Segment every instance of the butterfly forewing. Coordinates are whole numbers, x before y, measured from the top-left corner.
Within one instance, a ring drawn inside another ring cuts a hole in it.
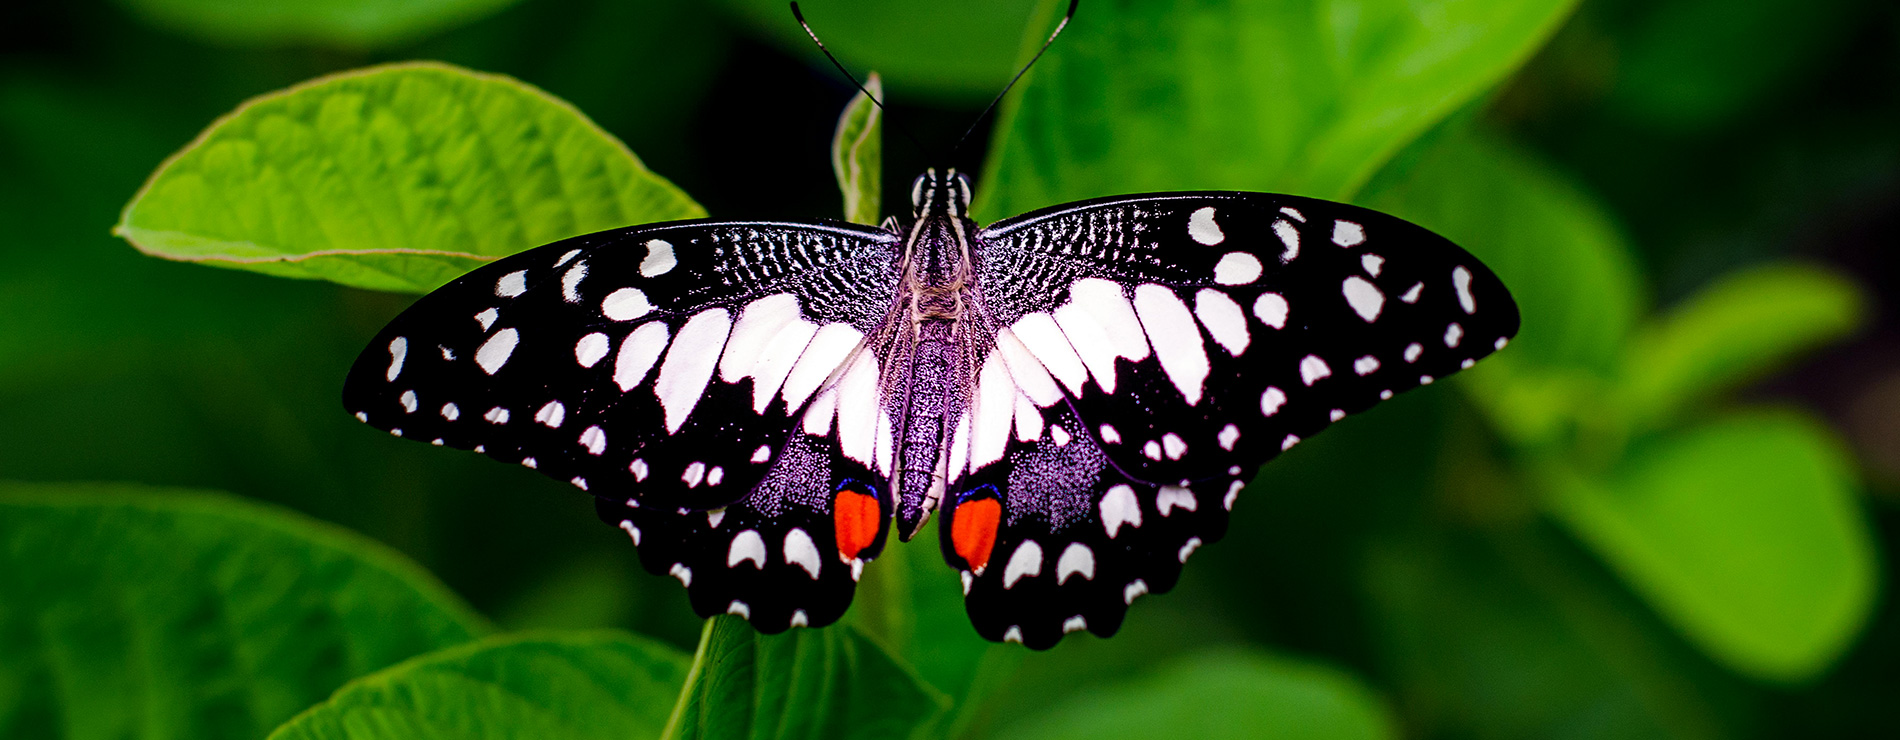
[[[1518,328],[1518,313],[1504,286],[1471,255],[1420,227],[1365,209],[1296,197],[1237,193],[1182,193],[1111,198],[1050,209],[996,224],[978,234],[980,311],[996,337],[995,359],[1010,371],[979,375],[964,470],[952,466],[954,496],[945,507],[944,548],[951,565],[966,569],[969,614],[983,635],[1045,647],[1074,629],[1111,635],[1134,597],[1170,588],[1190,553],[1224,534],[1228,509],[1257,466],[1347,415],[1463,368],[1503,346]],[[956,517],[985,514],[986,498],[1000,503],[991,549],[980,573],[958,546]],[[982,451],[976,441],[1000,429],[1007,433],[1007,449]]]
[[[876,372],[868,337],[878,337],[892,301],[898,238],[887,232],[848,225],[682,222],[579,236],[496,261],[424,297],[385,328],[355,364],[344,388],[345,406],[365,422],[394,434],[480,452],[537,469],[624,508],[632,501],[640,515],[603,516],[614,522],[675,516],[702,526],[645,526],[664,555],[641,555],[664,573],[678,566],[701,574],[695,604],[707,593],[747,592],[788,576],[785,538],[800,528],[832,567],[842,562],[832,530],[830,501],[847,481],[873,481],[876,444],[857,439],[840,446],[839,434],[863,436],[858,406],[837,403],[841,381]],[[814,625],[829,621],[849,601],[849,587],[838,596],[835,567],[820,574],[828,596],[782,610],[779,602],[750,596],[784,625],[798,607]],[[778,537],[757,560],[726,562],[729,551],[767,533]],[[888,509],[888,491],[863,485],[871,509]],[[706,521],[705,511],[734,504],[724,529]],[[753,580],[715,578],[713,570],[737,571],[756,562]],[[785,447],[818,444],[825,452],[787,456]],[[788,479],[808,488],[802,498],[782,493]],[[734,545],[742,525],[761,532]],[[875,553],[867,541],[851,549]],[[794,560],[805,562],[794,538]]]

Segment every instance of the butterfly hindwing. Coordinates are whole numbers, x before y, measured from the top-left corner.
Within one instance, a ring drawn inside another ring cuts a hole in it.
[[[724,613],[742,616],[763,633],[773,634],[795,626],[824,626],[837,620],[850,604],[862,567],[881,551],[888,533],[893,500],[870,470],[840,453],[835,436],[793,434],[763,480],[742,499],[710,511],[664,508],[600,496],[595,501],[600,519],[625,531],[635,544],[644,567],[651,573],[677,578],[687,590],[694,609],[702,618]]]
[[[998,223],[978,233],[980,316],[995,331],[994,370],[977,374],[971,440],[1000,429],[1008,435],[1008,448],[983,454],[971,445],[966,468],[953,466],[945,519],[980,510],[962,505],[991,496],[1001,504],[988,568],[972,582],[967,608],[983,634],[1045,645],[1076,628],[1111,635],[1134,595],[1170,588],[1186,555],[1223,535],[1235,494],[1261,464],[1348,414],[1460,370],[1503,346],[1519,327],[1515,303],[1493,274],[1468,253],[1421,227],[1365,209],[1297,197],[1246,193],[1175,193],[1105,199],[1058,207]],[[957,567],[971,565],[957,554],[954,524],[944,527],[946,557]],[[1099,582],[1061,564],[1094,563]],[[1038,562],[1045,579],[1021,575]]]
[[[813,397],[882,325],[892,298],[897,237],[887,232],[844,224],[783,224],[679,222],[589,234],[520,253],[476,270],[421,299],[386,327],[355,364],[344,388],[345,406],[372,426],[521,464],[609,499],[635,497],[658,508],[714,509],[742,497],[762,480]]]

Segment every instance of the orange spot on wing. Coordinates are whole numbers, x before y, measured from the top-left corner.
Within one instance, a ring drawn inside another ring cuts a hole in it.
[[[951,533],[953,547],[958,556],[964,559],[973,571],[982,571],[986,566],[995,542],[1001,511],[1000,502],[992,497],[967,501],[957,506],[954,513]]]
[[[842,561],[848,562],[858,557],[859,553],[873,544],[877,536],[881,517],[880,507],[877,498],[846,487],[834,496],[834,515],[837,549]]]

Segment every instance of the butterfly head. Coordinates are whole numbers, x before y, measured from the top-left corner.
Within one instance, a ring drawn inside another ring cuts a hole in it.
[[[915,218],[921,220],[932,215],[946,215],[959,218],[967,216],[972,192],[969,177],[952,168],[941,174],[932,167],[916,178],[913,184],[912,197]]]

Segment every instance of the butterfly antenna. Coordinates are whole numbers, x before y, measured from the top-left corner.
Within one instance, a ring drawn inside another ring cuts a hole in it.
[[[982,122],[1003,99],[1013,87],[1040,58],[1063,31],[1077,12],[1080,0],[1070,0],[1067,10],[1047,39],[1037,52],[1005,86],[977,117],[951,150],[952,157]]]
[[[852,82],[879,110],[884,112],[895,128],[907,138],[920,151],[927,151],[915,136],[895,121],[888,117],[889,111],[878,97],[874,95],[836,59],[804,18],[797,2],[793,1],[789,5],[794,18],[824,55],[844,77]]]

